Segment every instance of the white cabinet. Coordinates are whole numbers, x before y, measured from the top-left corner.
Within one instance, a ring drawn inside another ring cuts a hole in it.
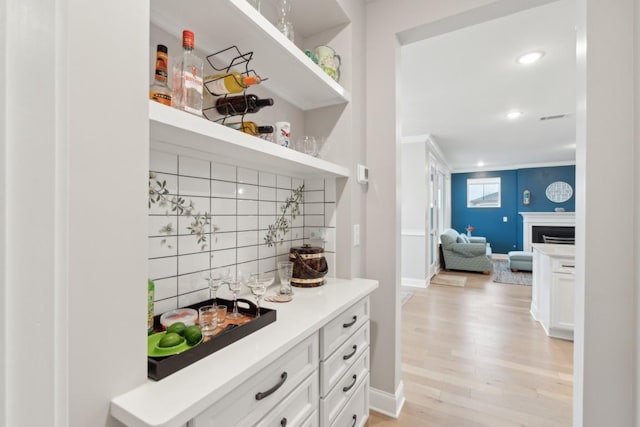
[[[532,316],[540,323],[547,334],[552,337],[573,340],[574,322],[574,293],[575,245],[539,244],[535,243],[533,247],[533,282],[531,312]]]

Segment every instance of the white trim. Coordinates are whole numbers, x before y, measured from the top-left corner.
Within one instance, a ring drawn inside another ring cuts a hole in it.
[[[427,232],[423,229],[402,229],[401,234],[402,236],[417,237],[425,237],[426,233]]]
[[[480,168],[471,168],[453,169],[451,173],[468,173],[477,172],[494,171],[513,170],[535,168],[549,167],[568,166],[575,166],[576,164],[575,160],[568,160],[570,161],[546,162],[540,163],[522,164],[500,165],[488,165],[484,167]]]
[[[398,418],[405,402],[404,387],[403,381],[400,382],[395,392],[395,395],[370,387],[369,391],[370,409],[382,414],[395,418]]]
[[[422,288],[427,288],[429,283],[430,282],[426,279],[422,279],[410,278],[403,277],[402,279],[401,277],[401,285],[404,286]]]
[[[535,226],[571,226],[575,227],[575,212],[520,212],[520,214],[523,218],[523,250],[530,252],[532,251],[532,228]]]

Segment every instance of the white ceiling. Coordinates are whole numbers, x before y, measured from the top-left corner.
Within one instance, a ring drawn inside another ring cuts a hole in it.
[[[575,161],[575,5],[573,0],[562,0],[404,46],[401,50],[400,117],[402,137],[429,134],[439,147],[454,171],[490,170],[549,164],[566,164]],[[526,66],[517,63],[516,58],[524,52],[543,50],[546,55],[536,63]],[[513,109],[524,113],[520,119],[508,120],[504,115]],[[540,121],[540,117],[569,113],[568,118]]]

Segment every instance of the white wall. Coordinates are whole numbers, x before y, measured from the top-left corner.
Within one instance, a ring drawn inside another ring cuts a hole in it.
[[[5,181],[0,182],[6,198],[2,205],[6,212],[1,229],[5,231],[3,317],[3,380],[2,426],[94,426],[117,425],[108,415],[110,399],[146,381],[146,366],[139,356],[145,354],[145,323],[146,279],[146,214],[144,182],[148,166],[147,49],[149,2],[110,1],[101,3],[76,1],[8,0],[2,17],[6,49],[2,52],[8,68],[0,77],[6,92],[0,100],[6,119],[2,140]]]
[[[588,55],[581,59],[578,139],[577,208],[578,240],[585,242],[587,248],[577,255],[578,284],[577,304],[584,303],[585,311],[577,307],[576,350],[575,425],[631,425],[635,423],[637,355],[636,319],[638,278],[637,271],[637,240],[626,239],[622,242],[615,237],[638,231],[636,202],[629,195],[635,194],[638,178],[633,174],[634,140],[633,126],[634,84],[638,85],[638,73],[633,74],[633,49],[634,7],[639,1],[599,2],[595,0],[577,0],[584,17],[581,23],[583,44],[588,39]],[[396,295],[399,284],[399,172],[396,68],[399,40],[406,43],[544,3],[546,1],[487,1],[399,0],[394,2],[374,1],[367,7],[367,93],[372,95],[367,98],[367,158],[373,173],[367,206],[369,213],[367,232],[367,275],[380,280],[380,288],[372,297],[373,321],[381,326],[372,340],[372,387],[393,394],[401,382],[399,348],[399,307],[387,304]],[[385,171],[384,176],[376,176],[374,171]],[[388,350],[394,344],[395,351]]]

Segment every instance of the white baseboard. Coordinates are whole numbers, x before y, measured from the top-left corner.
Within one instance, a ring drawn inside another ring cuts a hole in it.
[[[404,278],[402,278],[401,281],[402,286],[416,287],[421,288],[427,288],[428,283],[426,279]]]
[[[404,388],[402,380],[395,391],[395,395],[370,387],[369,392],[370,409],[380,413],[394,418],[398,418],[405,401]]]

